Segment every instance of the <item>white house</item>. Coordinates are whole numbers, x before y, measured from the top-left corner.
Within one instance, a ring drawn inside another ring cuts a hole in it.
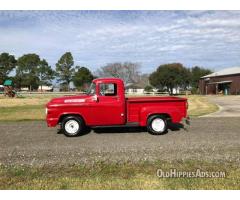
[[[133,94],[143,94],[144,92],[144,88],[128,88],[127,90],[126,88],[126,93]]]
[[[135,83],[133,84],[127,84],[125,87],[125,92],[129,94],[144,94],[144,88],[146,87],[147,83]]]
[[[53,87],[51,86],[42,85],[44,86],[39,86],[38,89],[39,92],[43,91],[44,92],[48,92],[53,90]]]

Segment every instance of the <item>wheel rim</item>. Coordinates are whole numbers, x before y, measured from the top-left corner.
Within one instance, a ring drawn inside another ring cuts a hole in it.
[[[151,125],[153,130],[157,132],[163,132],[165,129],[165,123],[163,119],[157,118],[153,120]]]
[[[77,121],[73,120],[70,120],[66,122],[65,125],[65,129],[69,134],[73,135],[77,133],[79,129],[79,123]]]

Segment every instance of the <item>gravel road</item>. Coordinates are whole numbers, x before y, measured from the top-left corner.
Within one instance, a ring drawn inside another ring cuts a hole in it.
[[[57,134],[57,128],[47,128],[45,122],[40,121],[18,122],[0,122],[0,163],[6,165],[10,164],[43,165],[61,165],[79,163],[93,163],[97,161],[116,162],[123,162],[127,161],[136,162],[140,160],[177,160],[194,159],[210,161],[217,160],[221,162],[234,161],[240,164],[240,118],[235,117],[233,118],[214,118],[198,118],[192,119],[191,126],[188,131],[182,129],[173,131],[171,129],[167,134],[160,136],[154,136],[149,134],[143,130],[135,129],[125,130],[113,129],[92,131],[85,135],[75,138],[68,138],[61,134]]]

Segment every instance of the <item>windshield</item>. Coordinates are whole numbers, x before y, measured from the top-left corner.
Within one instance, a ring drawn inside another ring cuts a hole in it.
[[[91,83],[90,87],[89,88],[89,89],[86,94],[89,95],[95,95],[96,93],[96,84],[95,83]]]

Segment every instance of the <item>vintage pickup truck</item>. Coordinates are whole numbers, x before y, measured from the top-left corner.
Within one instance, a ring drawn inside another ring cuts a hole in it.
[[[105,127],[117,127],[136,126],[147,127],[148,132],[155,135],[160,135],[165,133],[168,127],[168,123],[180,123],[184,118],[188,120],[187,113],[188,104],[187,99],[176,97],[134,97],[126,98],[124,84],[122,80],[117,78],[98,78],[93,81],[88,92],[84,95],[66,96],[52,99],[46,106],[46,120],[49,127],[53,127],[59,124],[64,134],[70,137],[81,135],[87,126],[88,128]]]

